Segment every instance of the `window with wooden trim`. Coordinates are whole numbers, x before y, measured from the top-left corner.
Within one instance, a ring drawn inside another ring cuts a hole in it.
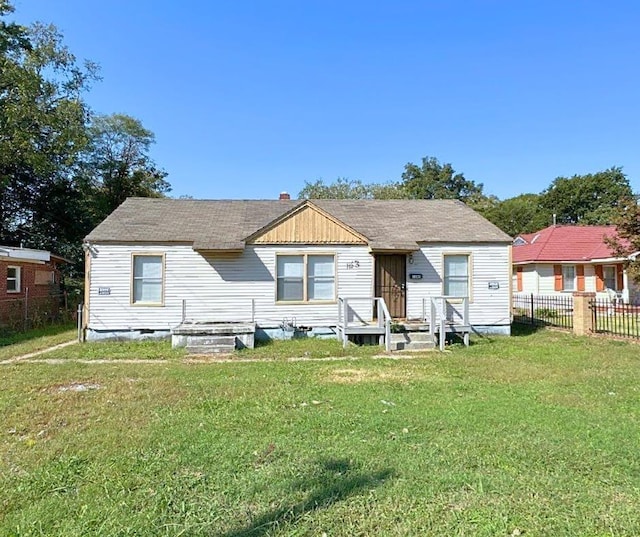
[[[624,265],[620,263],[614,265],[604,265],[602,268],[602,277],[604,289],[611,289],[614,291],[622,291],[624,287]]]
[[[19,293],[21,290],[21,267],[17,266],[7,266],[7,272],[6,285],[7,293]]]
[[[133,304],[143,304],[158,305],[163,303],[164,260],[162,255],[140,254],[133,254],[132,259],[133,270],[132,279],[132,298],[131,300]]]
[[[576,291],[576,274],[575,265],[562,265],[562,291]]]
[[[618,290],[617,282],[618,278],[617,277],[617,267],[614,265],[605,265],[603,268],[603,275],[604,285],[605,289]]]
[[[470,258],[469,254],[445,254],[443,260],[444,271],[443,278],[443,292],[444,296],[461,297],[469,297],[470,284]]]
[[[280,302],[302,302],[335,301],[335,256],[331,254],[296,254],[294,255],[277,255],[277,278],[276,300]]]

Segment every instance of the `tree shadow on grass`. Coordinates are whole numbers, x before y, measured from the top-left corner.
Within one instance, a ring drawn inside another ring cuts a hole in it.
[[[47,336],[53,336],[70,330],[75,327],[75,323],[60,323],[38,328],[31,329],[25,331],[15,330],[8,328],[0,328],[0,347],[21,343],[31,340]]]
[[[292,484],[291,491],[302,490],[309,491],[306,499],[294,504],[269,511],[252,519],[248,526],[229,531],[220,537],[256,537],[263,536],[276,526],[294,523],[300,519],[306,513],[326,508],[362,491],[380,486],[388,479],[394,477],[395,473],[394,469],[385,469],[367,473],[354,470],[350,461],[345,459],[327,459],[319,462],[317,470],[311,475]]]
[[[547,328],[544,324],[533,324],[527,323],[513,322],[511,329],[511,336],[518,337],[522,337],[531,335]]]

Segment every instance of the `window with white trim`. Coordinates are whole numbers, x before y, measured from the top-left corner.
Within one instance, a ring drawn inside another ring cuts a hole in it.
[[[134,254],[133,259],[132,304],[162,304],[163,300],[163,255]]]
[[[603,277],[605,289],[617,290],[617,271],[615,265],[605,265],[603,268]]]
[[[300,254],[290,255],[277,255],[277,283],[276,298],[278,302],[298,302],[335,301],[335,256],[331,254]]]
[[[577,287],[576,286],[576,271],[574,265],[562,265],[562,271],[563,291],[575,291]]]
[[[467,254],[458,254],[454,255],[446,254],[443,260],[444,267],[443,284],[443,293],[445,296],[460,297],[469,297],[469,260],[470,256]]]
[[[8,266],[7,269],[7,277],[6,281],[7,285],[7,293],[17,293],[21,291],[21,267],[17,266]]]

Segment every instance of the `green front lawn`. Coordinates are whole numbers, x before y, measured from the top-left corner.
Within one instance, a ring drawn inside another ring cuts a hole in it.
[[[22,332],[0,332],[0,360],[17,357],[51,347],[58,344],[73,340],[77,337],[77,330],[74,323],[67,323],[67,324],[48,326],[29,330]]]
[[[0,431],[0,535],[297,536],[389,535],[528,536],[630,536],[640,534],[640,355],[638,345],[543,331],[510,338],[483,338],[467,349],[457,345],[444,354],[433,352],[406,360],[361,356],[356,360],[286,362],[281,359],[264,362],[206,364],[175,361],[139,364],[23,363],[0,367],[2,427]],[[315,341],[309,341],[307,351],[296,347],[292,355],[312,356]]]

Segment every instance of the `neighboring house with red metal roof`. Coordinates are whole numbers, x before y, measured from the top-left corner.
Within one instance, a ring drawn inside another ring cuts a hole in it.
[[[625,258],[619,258],[605,242],[605,237],[616,237],[616,226],[585,226],[553,225],[534,233],[520,235],[514,240],[513,253],[513,288],[514,292],[544,295],[571,293],[578,291],[594,292],[603,297],[621,297],[625,303],[636,300],[637,290],[627,276],[624,266]]]

